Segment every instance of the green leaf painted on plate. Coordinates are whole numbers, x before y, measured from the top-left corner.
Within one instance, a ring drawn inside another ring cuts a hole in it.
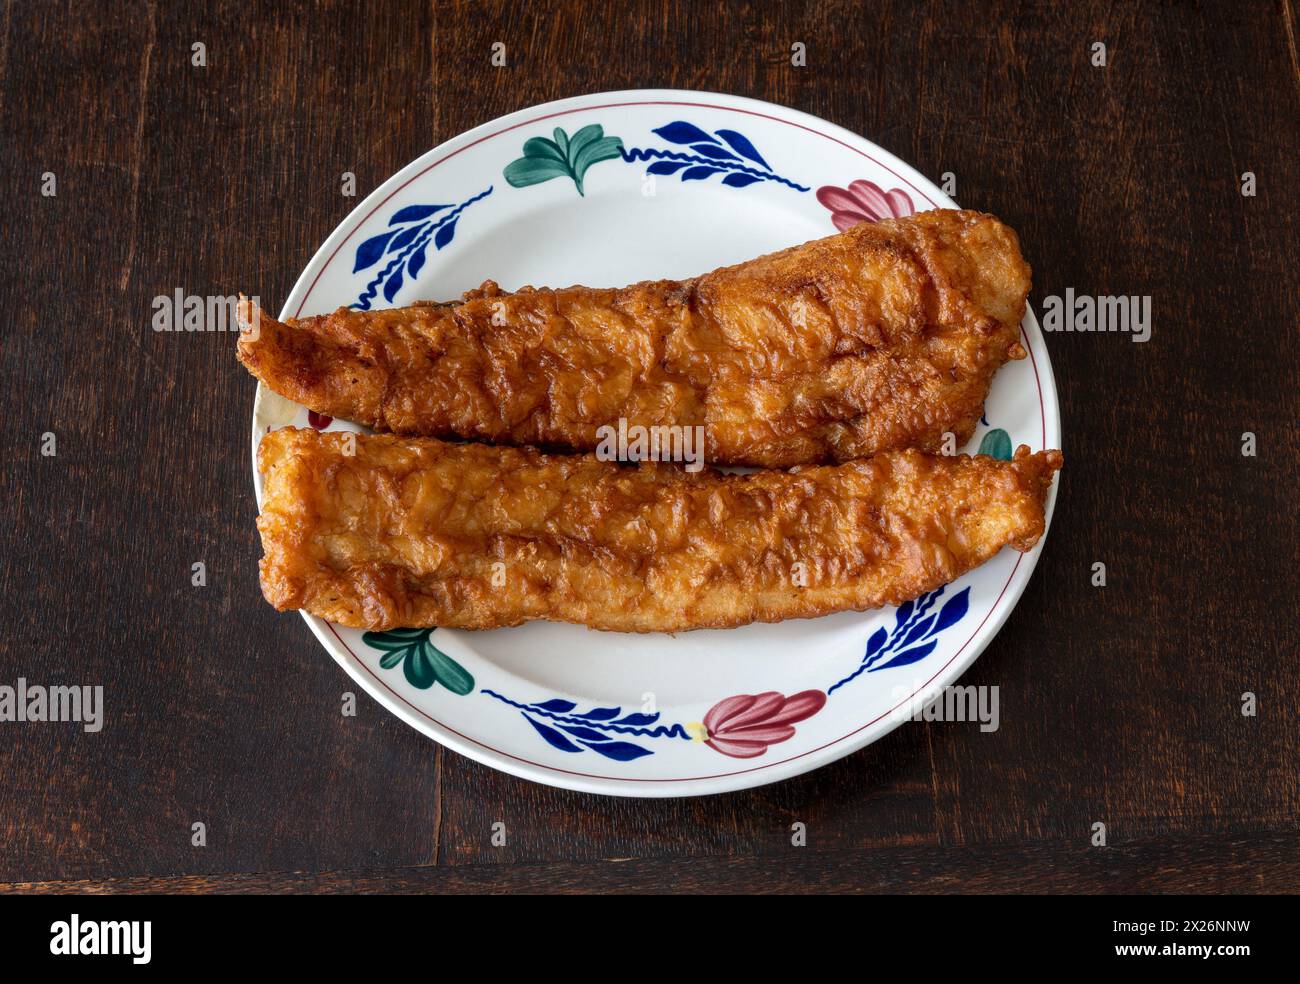
[[[367,631],[363,635],[363,643],[376,648],[390,649],[408,646],[413,642],[420,641],[427,637],[431,630],[425,629],[395,629],[382,632]]]
[[[525,142],[523,150],[525,158],[540,160],[552,160],[567,167],[567,157],[562,147],[551,141],[541,137],[534,137]]]
[[[464,667],[437,648],[429,641],[433,629],[397,629],[384,632],[367,632],[363,634],[363,643],[384,653],[379,662],[382,669],[391,670],[401,664],[405,678],[417,689],[429,689],[435,683],[440,683],[453,693],[462,696],[469,694],[474,689],[474,678]]]
[[[404,674],[408,682],[413,686],[419,689],[428,689],[437,679],[432,664],[425,654],[425,647],[421,645],[412,649],[403,666]]]
[[[1010,437],[1005,429],[997,428],[986,433],[981,442],[978,453],[983,455],[987,455],[996,459],[1006,461],[1012,460],[1012,449]]]
[[[604,135],[602,126],[592,124],[584,127],[575,132],[570,141],[566,152],[570,162],[574,161],[583,148],[593,141],[599,139]]]
[[[383,637],[377,638],[369,638],[363,637],[366,644],[374,648],[387,651],[398,651],[409,647],[413,642],[419,640],[401,639],[396,639]],[[367,636],[372,635],[368,633]]]
[[[572,179],[580,195],[585,195],[584,175],[591,166],[601,161],[619,157],[623,144],[620,137],[605,137],[602,125],[591,124],[581,128],[570,137],[561,127],[553,130],[553,139],[532,136],[523,144],[523,156],[511,162],[504,170],[505,179],[514,187],[523,187],[544,182],[556,177],[567,176]]]
[[[534,157],[524,157],[516,160],[505,168],[504,175],[509,184],[515,187],[524,187],[546,181],[556,177],[566,176],[570,174],[567,164],[546,158]]]
[[[582,177],[588,169],[594,164],[604,160],[618,158],[621,152],[622,142],[620,138],[614,137],[604,137],[590,142],[583,146],[574,159],[572,167],[575,175],[575,182],[581,194],[582,190]]]
[[[439,682],[450,691],[461,696],[469,694],[474,686],[474,678],[459,663],[449,657],[426,640],[424,654],[429,661]]]

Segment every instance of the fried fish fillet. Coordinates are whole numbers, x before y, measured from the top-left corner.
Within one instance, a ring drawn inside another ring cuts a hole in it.
[[[260,577],[265,598],[279,610],[300,609],[347,626],[375,629],[436,626],[475,629],[513,626],[532,619],[573,622],[604,630],[638,632],[718,628],[896,604],[957,578],[1009,545],[1027,551],[1044,531],[1044,502],[1062,453],[1019,449],[1014,460],[935,456],[909,449],[839,465],[728,476],[710,468],[695,475],[666,463],[621,466],[589,456],[550,456],[533,450],[285,428],[265,435],[258,450],[265,495],[258,523],[264,548]]]
[[[867,225],[685,281],[646,282],[619,289],[575,287],[502,292],[490,281],[457,302],[366,312],[348,310],[280,323],[242,301],[239,358],[270,389],[313,410],[402,435],[465,439],[583,451],[598,448],[604,427],[703,427],[707,459],[715,464],[772,467],[845,460],[909,446],[938,451],[948,431],[963,443],[977,425],[993,374],[1007,360],[1026,356],[1018,338],[1031,278],[1014,232],[992,216],[970,211],[940,210]]]

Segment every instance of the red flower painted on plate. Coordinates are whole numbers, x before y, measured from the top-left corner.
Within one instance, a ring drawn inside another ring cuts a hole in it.
[[[770,745],[788,740],[796,734],[793,724],[813,716],[825,705],[827,695],[817,690],[809,690],[788,697],[776,692],[767,692],[755,695],[738,695],[722,700],[707,713],[703,723],[708,735],[704,742],[720,753],[737,758],[750,758],[762,755]]]
[[[322,430],[327,429],[333,422],[333,417],[308,410],[308,420],[311,427],[318,430]]]
[[[908,194],[900,189],[892,189],[886,192],[873,182],[860,179],[851,182],[847,188],[832,186],[822,186],[816,193],[817,200],[832,213],[832,220],[837,230],[843,231],[862,222],[875,222],[883,219],[903,217],[915,213],[915,208]]]

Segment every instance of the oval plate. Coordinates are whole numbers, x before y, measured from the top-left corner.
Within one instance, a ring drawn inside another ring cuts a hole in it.
[[[447,630],[364,633],[303,615],[324,648],[383,706],[430,737],[479,762],[541,783],[616,796],[678,796],[716,793],[769,783],[806,772],[864,747],[911,716],[969,667],[1002,625],[1024,590],[1042,547],[1022,556],[1009,548],[952,584],[898,609],[670,635],[609,634],[550,622],[485,632]],[[910,166],[861,137],[809,115],[742,97],[670,90],[637,90],[571,98],[515,113],[469,131],[434,149],[389,179],[354,210],[316,253],[284,305],[280,318],[325,314],[341,306],[384,307],[457,297],[490,277],[509,291],[527,285],[619,286],[646,279],[682,279],[832,233],[856,222],[956,204]],[[1061,448],[1057,395],[1047,353],[1032,311],[1022,325],[1029,358],[1006,366],[995,378],[982,423],[966,450],[1008,455],[1014,445]],[[253,446],[267,430],[288,425],[356,429],[347,422],[323,420],[259,386],[254,407]]]

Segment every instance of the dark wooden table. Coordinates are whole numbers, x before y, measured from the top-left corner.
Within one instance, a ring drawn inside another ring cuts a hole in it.
[[[0,681],[103,684],[107,724],[95,735],[68,724],[0,723],[0,890],[191,890],[1284,891],[1300,886],[1300,674],[1296,627],[1298,408],[1300,68],[1292,3],[857,4],[676,3],[322,4],[56,3],[12,0],[0,26],[4,470],[0,470]],[[1018,230],[1035,273],[1034,305],[1063,292],[1152,296],[1153,337],[1056,333],[1048,338],[1061,395],[1067,460],[1050,541],[1020,606],[963,682],[1001,687],[1001,730],[985,736],[972,724],[913,724],[822,770],[771,787],[699,800],[631,801],[561,791],[516,780],[441,749],[362,695],[355,719],[339,715],[340,693],[355,688],[295,617],[277,615],[260,599],[247,433],[253,388],[225,334],[158,334],[150,328],[152,298],[175,291],[283,298],[316,247],[367,191],[428,148],[490,118],[560,96],[651,85],[732,92],[796,107],[868,136],[933,177],[954,171],[962,204],[995,212]],[[358,199],[340,196],[341,172],[357,174]],[[508,67],[490,65],[493,41],[507,45]],[[792,822],[807,824],[807,847],[791,846]],[[508,846],[491,845],[496,820],[508,823]],[[207,824],[207,846],[191,845],[193,822]],[[191,585],[193,562],[206,563],[207,586]],[[1107,825],[1107,847],[1090,846],[1096,822]],[[807,66],[791,66],[793,43],[806,44]],[[1091,586],[1095,562],[1107,564],[1107,586]],[[1107,45],[1107,66],[1092,65],[1093,42]],[[1243,432],[1257,435],[1257,455],[1242,455]],[[206,44],[207,66],[192,65],[193,43]],[[1244,693],[1257,695],[1257,715],[1242,715]]]

